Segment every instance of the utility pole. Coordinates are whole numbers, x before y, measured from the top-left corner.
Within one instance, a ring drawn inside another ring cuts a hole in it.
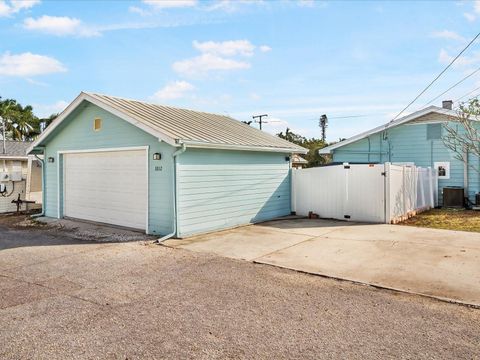
[[[260,115],[255,115],[251,117],[253,118],[256,123],[259,123],[259,127],[261,131],[262,129],[262,124],[265,123],[266,123],[266,121],[262,121],[263,116],[264,117],[268,117],[268,114],[264,114]],[[258,121],[254,119],[258,119],[256,118],[260,119]]]
[[[6,137],[5,120],[4,118],[0,116],[0,120],[2,123],[2,134],[3,150],[3,154],[6,154]]]

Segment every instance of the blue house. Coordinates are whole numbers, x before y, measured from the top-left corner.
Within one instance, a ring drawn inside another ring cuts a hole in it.
[[[258,130],[226,116],[164,106],[98,94],[81,93],[57,118],[30,147],[29,153],[37,155],[43,164],[43,215],[58,218],[68,217],[144,230],[148,234],[183,237],[265,220],[290,214],[290,157],[292,153],[306,153],[306,149]]]
[[[468,155],[469,166],[455,158],[455,153],[445,146],[442,137],[445,130],[443,124],[452,120],[452,116],[457,116],[456,112],[452,110],[452,101],[444,101],[441,107],[431,106],[384,125],[375,128],[320,150],[320,154],[332,154],[334,163],[381,163],[390,162],[394,164],[410,164],[422,167],[431,167],[437,169],[439,180],[439,204],[442,204],[444,187],[461,187],[465,189],[465,194],[471,201],[475,203],[475,194],[480,192],[480,174],[469,165],[479,168],[480,160],[471,154]]]

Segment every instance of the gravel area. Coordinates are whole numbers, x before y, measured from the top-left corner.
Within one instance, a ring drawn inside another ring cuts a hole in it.
[[[480,310],[411,295],[378,289],[248,262],[154,245],[146,242],[100,243],[79,240],[47,227],[16,227],[0,218],[0,359],[54,359],[77,358],[83,359],[194,358],[212,359],[239,358],[302,359],[308,358],[390,359],[472,359],[480,357]]]

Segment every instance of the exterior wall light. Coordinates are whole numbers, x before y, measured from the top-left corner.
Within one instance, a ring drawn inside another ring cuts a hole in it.
[[[161,160],[161,153],[154,153],[153,156],[153,160]]]
[[[48,157],[48,162],[50,163],[54,163],[55,160],[54,157]]]

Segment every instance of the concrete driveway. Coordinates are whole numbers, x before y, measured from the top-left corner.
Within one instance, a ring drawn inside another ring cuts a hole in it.
[[[326,220],[291,219],[274,221],[196,237],[183,240],[169,240],[166,245],[197,251],[214,253],[219,255],[287,268],[305,272],[433,297],[444,300],[480,306],[480,234],[390,225],[364,224]]]
[[[280,268],[208,254],[164,247],[142,241],[126,242],[112,242],[138,235],[95,227],[59,228],[6,225],[0,217],[0,359],[292,359],[477,359],[480,355],[479,310],[418,296],[333,280]],[[103,243],[82,240],[100,237]]]

